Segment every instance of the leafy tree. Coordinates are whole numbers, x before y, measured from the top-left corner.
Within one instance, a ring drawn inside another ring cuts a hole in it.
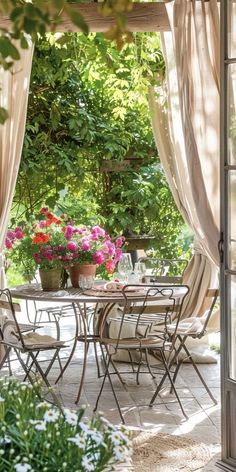
[[[102,34],[69,34],[47,34],[41,37],[36,46],[32,71],[27,122],[23,153],[12,212],[12,224],[21,222],[24,218],[29,219],[44,203],[52,208],[56,205],[76,219],[87,224],[99,222],[115,233],[132,231],[138,234],[150,233],[156,236],[156,250],[168,257],[181,255],[182,241],[175,245],[183,227],[183,221],[176,208],[159,162],[149,117],[147,94],[150,83],[155,83],[157,75],[164,75],[164,63],[157,34],[135,34],[133,44],[126,44],[120,53],[114,44],[107,41]]]

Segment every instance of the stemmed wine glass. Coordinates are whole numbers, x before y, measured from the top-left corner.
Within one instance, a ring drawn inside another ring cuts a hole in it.
[[[120,260],[118,264],[118,271],[119,273],[124,279],[127,284],[128,281],[128,276],[132,273],[133,269],[133,263],[132,265],[131,255],[128,253],[123,253]]]
[[[135,263],[134,268],[134,272],[137,276],[139,280],[139,282],[143,282],[143,278],[146,272],[146,266],[144,262],[139,261]]]

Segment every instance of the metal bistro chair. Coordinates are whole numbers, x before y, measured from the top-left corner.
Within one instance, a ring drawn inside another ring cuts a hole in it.
[[[123,298],[123,302],[120,308],[120,316],[113,319],[110,315],[110,309],[105,309],[99,321],[98,332],[101,347],[104,347],[106,354],[103,358],[105,366],[105,372],[94,410],[96,411],[107,378],[108,378],[122,422],[124,423],[124,420],[112,380],[112,374],[117,374],[117,369],[112,372],[113,362],[113,358],[117,353],[118,350],[124,349],[130,351],[134,350],[138,352],[140,357],[139,368],[142,361],[142,354],[148,350],[159,352],[164,368],[164,374],[168,377],[176,397],[184,416],[187,418],[172,379],[167,359],[166,353],[168,353],[168,358],[175,349],[175,336],[170,337],[168,331],[168,327],[175,313],[176,331],[183,301],[189,290],[187,286],[181,286],[182,292],[182,296],[176,296],[176,287],[163,287],[152,285],[127,285],[122,289]],[[119,327],[116,339],[109,337],[109,324],[112,322],[119,322]],[[133,323],[133,335],[129,332],[129,336],[125,336],[126,323]],[[131,301],[130,294],[137,295],[136,301]],[[119,379],[124,383],[119,374]]]
[[[60,349],[65,346],[63,341],[59,341],[49,336],[45,336],[34,332],[35,328],[34,324],[29,332],[29,324],[26,334],[22,330],[22,325],[19,324],[15,313],[21,311],[19,303],[13,303],[10,291],[6,289],[0,291],[0,309],[6,310],[10,312],[10,317],[5,316],[5,321],[1,323],[0,334],[0,342],[5,348],[5,353],[0,364],[0,369],[1,369],[5,361],[9,356],[11,351],[14,351],[21,366],[26,374],[25,379],[28,379],[33,385],[33,379],[31,374],[34,367],[42,379],[45,385],[49,388],[51,387],[47,377],[57,356]],[[48,351],[50,350],[55,351],[45,371],[42,368],[38,360],[38,356],[40,352]],[[30,360],[25,362],[21,354],[27,354]],[[58,403],[58,397],[51,391],[53,399]]]
[[[205,307],[207,310],[203,316],[187,318],[179,322],[177,328],[175,322],[168,326],[168,331],[171,336],[173,335],[178,339],[179,343],[174,356],[171,361],[170,367],[176,364],[173,379],[173,384],[175,383],[181,366],[184,361],[189,360],[205,389],[212,400],[216,405],[217,402],[206,383],[187,347],[186,342],[189,337],[195,339],[201,339],[207,332],[207,328],[219,295],[219,289],[208,289],[206,294]],[[151,401],[153,403],[165,380],[166,374],[165,374],[154,395]],[[181,352],[186,353],[183,359],[179,361],[178,357]]]
[[[56,305],[46,306],[39,308],[34,300],[34,317],[31,321],[29,305],[26,299],[26,311],[28,320],[33,324],[37,324],[38,328],[46,325],[53,329],[54,327],[56,331],[56,339],[59,340],[61,339],[61,328],[60,323],[62,319],[74,317],[77,321],[76,307],[73,303]],[[62,376],[70,362],[76,347],[78,330],[76,326],[76,331],[74,336],[69,340],[67,338],[66,342],[73,341],[72,350],[70,354],[63,358],[58,354],[57,358],[60,370],[60,374],[56,382],[57,383]],[[91,325],[94,315],[95,311],[94,307],[89,307],[84,304],[83,309],[84,316],[86,317],[88,330],[90,334],[91,328],[90,330]],[[96,346],[94,343],[95,355],[97,364],[98,372],[98,376],[100,376],[100,373],[96,348]],[[64,367],[62,365],[62,361],[67,359],[66,363]]]
[[[140,262],[144,262],[146,267],[146,274],[144,277],[145,282],[148,283],[152,282],[155,283],[160,283],[181,284],[183,280],[183,275],[188,263],[188,260],[182,259],[161,259],[149,257],[144,257],[139,259]]]

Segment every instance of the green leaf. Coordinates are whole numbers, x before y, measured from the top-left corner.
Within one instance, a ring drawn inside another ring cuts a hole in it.
[[[7,119],[8,119],[9,115],[6,109],[2,107],[0,107],[0,124],[4,124]]]
[[[10,15],[10,18],[12,22],[16,22],[14,21],[18,19],[18,17],[20,17],[23,13],[23,7],[18,6],[16,7],[12,10],[12,11]]]
[[[0,38],[0,52],[4,58],[10,57],[15,60],[19,60],[20,59],[20,55],[19,52],[15,46],[11,43],[11,41],[8,37],[2,36]]]
[[[28,49],[29,45],[27,40],[23,34],[20,39],[20,44],[22,49]]]
[[[74,10],[70,8],[68,8],[67,11],[69,16],[73,22],[83,33],[88,34],[89,31],[87,23],[84,20],[81,14]]]

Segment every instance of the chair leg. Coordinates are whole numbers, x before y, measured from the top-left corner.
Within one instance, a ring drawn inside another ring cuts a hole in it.
[[[36,355],[35,356],[32,352],[29,352],[30,356],[34,362],[35,365],[45,384],[48,388],[53,399],[58,407],[61,407],[61,403],[58,397],[55,393],[48,380],[45,374],[37,360],[37,357],[38,351]]]
[[[118,399],[116,395],[109,370],[109,368],[111,361],[111,356],[110,354],[108,360],[107,364],[106,369],[101,387],[97,398],[95,406],[93,411],[95,412],[97,409],[100,398],[104,387],[106,378],[108,377],[108,378],[112,391],[114,397],[119,413],[122,423],[125,424],[124,418],[122,414]]]
[[[75,316],[75,334],[73,346],[70,354],[63,368],[61,368],[61,371],[58,377],[55,382],[56,385],[57,383],[63,375],[65,371],[70,363],[73,357],[77,344],[78,340],[78,336],[80,327],[80,318],[78,318],[75,306],[76,305],[72,304]]]
[[[208,394],[212,400],[214,404],[216,404],[218,403],[216,399],[214,397],[206,383],[199,370],[196,364],[188,350],[185,344],[183,344],[183,348],[185,351],[196,372],[200,379]]]
[[[26,365],[23,361],[20,354],[19,353],[17,349],[14,349],[15,352],[20,364],[24,371],[26,375],[25,379],[26,378],[28,378],[32,386],[33,384],[34,386],[34,382],[33,379],[30,374],[30,371],[29,371],[27,366]]]
[[[45,372],[45,376],[47,377],[56,359],[57,358],[59,362],[59,365],[61,365],[60,363],[60,359],[59,355],[60,349],[57,349],[50,362]],[[61,369],[62,371],[62,366]]]
[[[180,406],[182,412],[185,418],[188,419],[188,417],[185,412],[184,410],[178,394],[170,374],[168,365],[167,364],[163,351],[160,351],[160,352],[162,359],[163,364],[165,368],[166,374],[163,378],[167,378],[165,377],[168,376],[170,382],[173,389],[178,402]],[[154,405],[153,404],[157,395],[160,390],[160,389],[159,385],[151,400],[149,405],[150,407]],[[161,383],[163,384],[162,380]]]
[[[152,371],[152,369],[149,362],[148,357],[148,349],[145,349],[145,357],[148,369],[149,372],[152,378],[154,379],[156,378]]]
[[[129,357],[130,361],[133,374],[134,372],[135,374],[135,369],[133,363],[132,357],[129,349],[127,350]]]
[[[79,402],[83,386],[86,371],[87,363],[87,356],[89,348],[89,343],[88,341],[84,341],[84,353],[83,364],[81,377],[80,381],[79,388],[77,396],[75,403],[77,404]]]
[[[29,374],[34,364],[34,362],[33,360],[29,366],[30,355],[28,353],[27,358],[27,360],[25,364],[27,367],[27,372],[28,372],[25,376],[23,380],[24,382],[26,381]],[[38,356],[39,352],[39,350],[36,355],[36,357]]]
[[[4,354],[2,359],[0,363],[0,371],[3,366],[6,360],[7,360],[9,368],[9,374],[12,375],[11,369],[10,368],[9,357],[11,349],[11,347],[8,347],[4,346],[5,348],[5,354]]]
[[[142,351],[141,347],[139,351],[140,357],[139,355],[139,360],[136,376],[136,382],[138,386],[139,384],[139,377],[142,361]]]

